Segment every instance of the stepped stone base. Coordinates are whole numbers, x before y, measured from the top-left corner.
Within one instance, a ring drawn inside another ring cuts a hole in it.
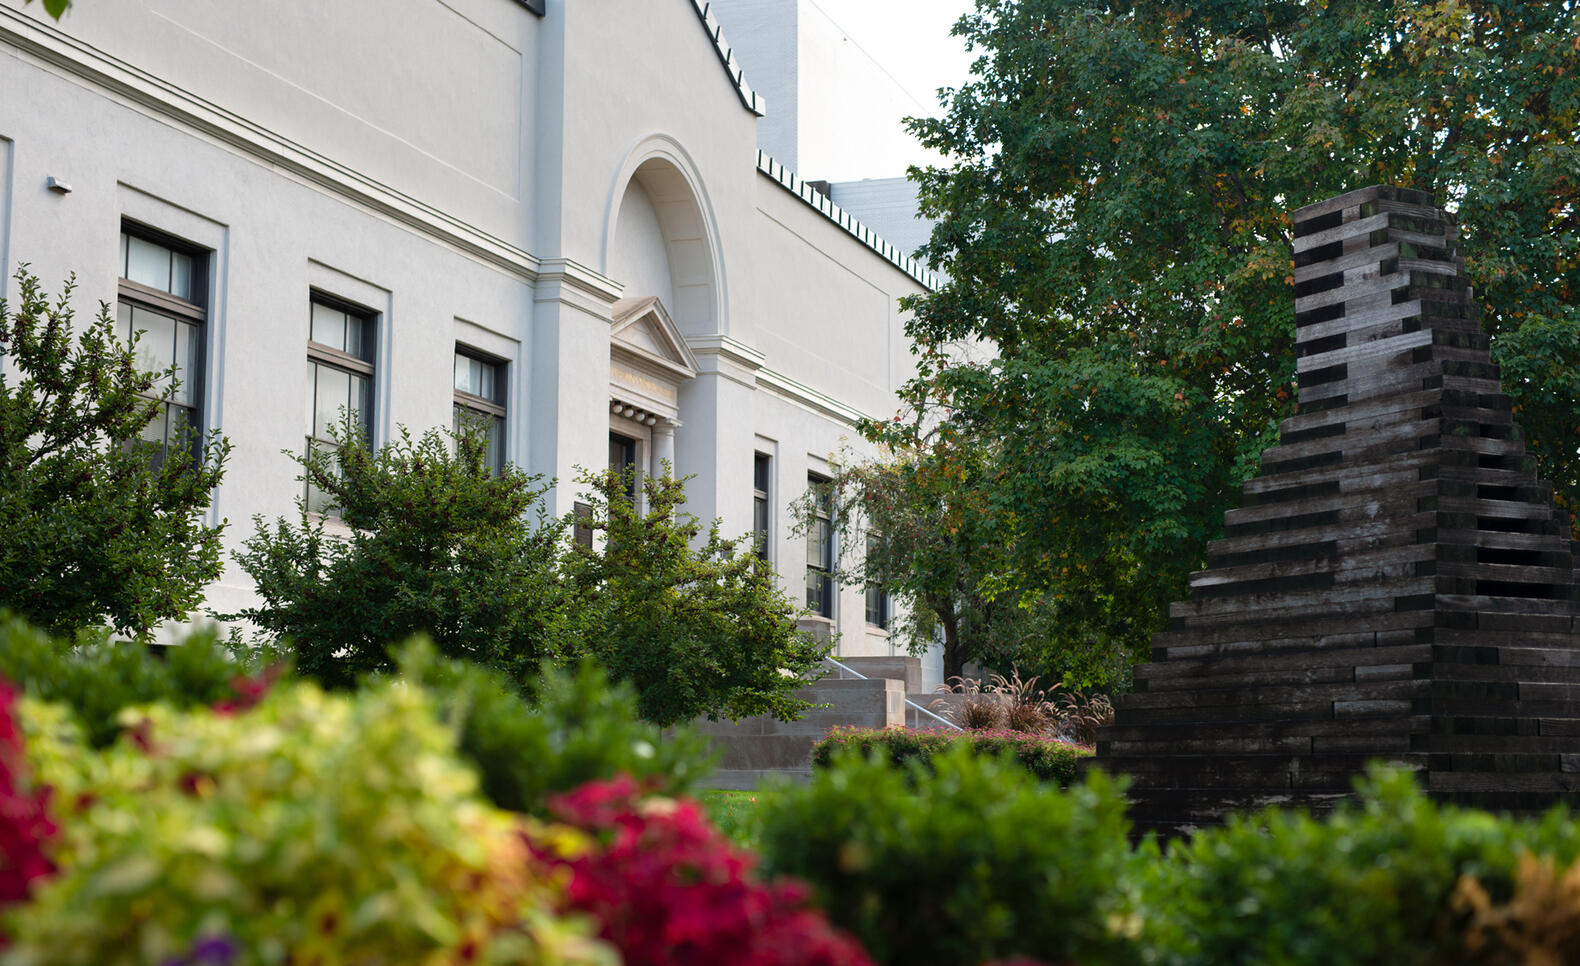
[[[769,773],[804,779],[811,771],[810,755],[813,745],[835,726],[882,728],[905,724],[904,682],[885,678],[863,680],[826,678],[797,692],[797,697],[827,707],[812,711],[796,722],[783,722],[768,716],[756,716],[733,722],[695,721],[692,727],[709,738],[721,757],[710,787],[729,789],[753,789]]]
[[[1225,515],[1225,536],[1208,547],[1209,569],[1192,575],[1190,598],[1172,606],[1170,628],[1154,638],[1154,662],[1136,668],[1136,691],[1117,702],[1115,724],[1099,733],[1097,767],[1132,775],[1132,818],[1140,827],[1174,831],[1220,821],[1227,811],[1276,804],[1326,809],[1348,795],[1354,775],[1376,759],[1414,770],[1434,796],[1497,810],[1530,813],[1562,800],[1580,803],[1580,600],[1567,515],[1553,508],[1550,487],[1536,477],[1464,278],[1454,222],[1420,193],[1373,187],[1300,210],[1294,216],[1299,413],[1283,423],[1281,443],[1262,454],[1262,475],[1246,484],[1241,507]]]

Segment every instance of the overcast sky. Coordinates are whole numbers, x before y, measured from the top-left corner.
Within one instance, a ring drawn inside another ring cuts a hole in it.
[[[967,78],[970,59],[960,39],[950,35],[950,29],[962,14],[975,7],[972,0],[808,0],[822,10],[897,81],[917,102],[918,111],[929,116],[937,115],[936,88],[958,86]]]

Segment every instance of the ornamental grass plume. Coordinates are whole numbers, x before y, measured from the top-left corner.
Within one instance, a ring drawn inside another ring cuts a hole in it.
[[[531,842],[539,855],[570,870],[567,898],[573,910],[591,915],[601,926],[601,938],[618,948],[627,966],[873,966],[856,941],[837,930],[809,902],[809,889],[785,878],[765,882],[754,875],[756,857],[733,847],[707,821],[699,804],[687,799],[644,798],[637,783],[625,775],[610,781],[590,782],[549,802],[555,818],[590,834],[600,844],[580,852],[545,852],[543,842]]]

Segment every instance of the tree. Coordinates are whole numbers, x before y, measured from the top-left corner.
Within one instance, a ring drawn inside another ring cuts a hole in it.
[[[945,423],[921,436],[909,424],[865,427],[868,434],[886,441],[888,455],[882,459],[839,461],[823,488],[835,507],[834,522],[839,552],[834,576],[843,583],[884,590],[899,606],[889,628],[894,639],[916,655],[941,642],[944,678],[963,675],[966,662],[1008,671],[1012,666],[1077,687],[1111,687],[1123,681],[1130,661],[1088,638],[1054,632],[1082,619],[1079,606],[1039,593],[1021,593],[1002,584],[1008,542],[998,528],[1004,523],[990,511],[996,446],[989,440],[961,437],[958,424]],[[810,491],[792,506],[798,532],[806,533],[823,493]]]
[[[563,641],[569,654],[588,656],[637,689],[642,717],[665,726],[704,715],[713,720],[769,713],[791,721],[811,706],[792,694],[818,672],[829,647],[796,630],[796,606],[778,590],[771,565],[757,556],[747,538],[723,539],[716,520],[704,535],[698,520],[683,513],[684,483],[664,474],[642,480],[646,506],[640,513],[628,497],[627,478],[612,472],[585,474],[578,481],[589,489],[593,546],[574,543],[563,557],[562,572],[571,590]]]
[[[939,220],[923,255],[949,276],[941,289],[910,300],[920,372],[906,393],[917,425],[941,417],[997,445],[985,502],[1007,544],[1006,583],[1023,594],[1046,592],[1062,605],[1077,601],[1090,618],[1055,628],[1073,646],[1094,635],[1138,655],[1204,559],[1204,548],[1294,404],[1293,293],[1288,214],[1295,207],[1376,181],[1429,191],[1458,210],[1468,267],[1533,453],[1569,511],[1580,505],[1580,408],[1571,383],[1580,359],[1579,157],[1575,140],[1580,81],[1574,4],[1527,1],[1211,0],[1186,5],[1152,0],[980,0],[954,31],[979,53],[974,80],[944,95],[944,116],[912,122],[915,132],[954,163],[917,172],[924,212]],[[958,339],[979,340],[998,353],[989,365],[964,364],[948,349]]]
[[[360,429],[348,421],[333,432],[337,451],[311,451],[297,458],[305,481],[322,492],[344,522],[308,512],[303,498],[296,521],[280,518],[270,527],[260,516],[237,559],[254,580],[263,604],[224,617],[249,620],[270,634],[291,640],[298,670],[333,686],[351,686],[361,674],[393,668],[387,647],[420,632],[428,634],[443,655],[468,659],[499,669],[519,683],[536,675],[540,661],[554,654],[551,633],[563,598],[553,570],[561,524],[544,513],[540,499],[548,486],[510,465],[497,474],[489,468],[482,434],[431,431],[414,441],[406,431],[374,453]]]
[[[108,624],[121,633],[145,636],[161,621],[182,618],[200,603],[204,587],[221,573],[220,542],[225,523],[209,526],[203,520],[222,475],[230,444],[216,432],[198,444],[189,433],[160,460],[140,439],[178,388],[174,369],[159,373],[140,372],[136,363],[137,332],[128,345],[117,340],[108,305],[80,334],[73,331],[72,280],[53,304],[25,266],[14,275],[18,291],[15,311],[0,299],[0,350],[10,371],[0,373],[0,602],[36,625],[65,636],[80,628]]]

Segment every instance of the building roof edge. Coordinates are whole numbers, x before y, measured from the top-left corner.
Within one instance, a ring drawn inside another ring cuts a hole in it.
[[[936,274],[884,239],[784,165],[776,161],[759,148],[757,155],[758,170],[798,197],[928,290],[935,291],[939,288],[939,280]]]
[[[713,43],[720,61],[734,84],[742,105],[759,118],[766,113],[765,100],[749,86],[744,77],[744,72],[734,57],[731,48],[724,38],[721,27],[711,11],[711,4],[705,0],[691,0],[691,4]]]

